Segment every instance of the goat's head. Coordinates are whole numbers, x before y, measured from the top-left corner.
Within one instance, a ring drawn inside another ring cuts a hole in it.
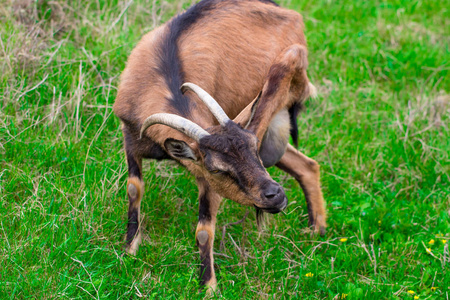
[[[247,130],[231,120],[213,98],[203,90],[194,84],[187,83],[182,86],[182,91],[193,90],[208,107],[217,119],[220,125],[211,127],[205,130],[191,121],[177,115],[162,113],[150,116],[144,123],[141,129],[141,135],[150,126],[156,124],[163,124],[171,127],[185,134],[194,140],[195,144],[189,144],[184,141],[169,138],[165,140],[164,146],[167,152],[173,157],[184,162],[196,175],[206,179],[216,192],[229,199],[245,205],[253,205],[269,213],[278,213],[286,207],[287,199],[281,186],[272,179],[264,167],[258,153],[258,140],[254,132]]]

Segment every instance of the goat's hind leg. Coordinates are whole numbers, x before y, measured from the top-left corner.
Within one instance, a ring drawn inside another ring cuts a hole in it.
[[[127,193],[129,202],[128,215],[128,220],[126,240],[127,245],[125,250],[130,254],[135,255],[141,242],[141,233],[139,221],[141,200],[144,192],[144,184],[142,178],[142,157],[137,157],[127,150],[126,154],[128,166],[128,171],[129,175],[127,185]]]
[[[309,225],[313,227],[314,232],[324,235],[326,228],[326,210],[320,185],[320,177],[319,166],[317,162],[301,153],[289,144],[285,153],[281,159],[276,165],[279,168],[294,177],[299,183],[304,193],[307,203],[309,219]]]

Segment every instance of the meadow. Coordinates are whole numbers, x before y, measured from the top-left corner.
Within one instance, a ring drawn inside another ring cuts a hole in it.
[[[437,0],[312,1],[282,0],[280,5],[299,11],[304,17],[309,53],[309,77],[318,88],[319,98],[308,101],[299,118],[299,149],[321,164],[321,181],[328,212],[328,228],[325,237],[313,236],[307,226],[307,211],[303,193],[295,180],[275,168],[268,169],[272,176],[283,185],[289,199],[288,208],[281,214],[266,216],[265,226],[259,231],[256,225],[254,210],[224,199],[219,212],[215,245],[219,299],[449,299],[450,295],[450,120],[450,14],[448,2]],[[124,254],[127,213],[126,183],[127,171],[119,120],[112,111],[120,74],[131,51],[142,35],[194,3],[186,0],[163,1],[157,0],[52,0],[3,0],[0,4],[0,299],[138,299],[201,299],[204,295],[198,291],[199,258],[194,236],[198,214],[197,190],[194,178],[175,163],[146,161],[144,165],[145,194],[142,202],[143,242],[136,257]],[[241,224],[227,226],[244,217],[248,210],[248,216]]]

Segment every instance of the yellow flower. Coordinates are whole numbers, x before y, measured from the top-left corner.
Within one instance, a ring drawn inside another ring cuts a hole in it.
[[[382,225],[380,224],[382,223],[380,219],[378,222],[379,225]]]
[[[307,277],[313,277],[314,275],[314,274],[310,272],[305,275]]]
[[[348,295],[349,294],[342,293],[341,295],[341,299],[346,299]]]
[[[349,239],[345,238],[342,238],[341,237],[340,242],[345,242]]]
[[[419,296],[414,296],[414,299],[419,299]]]
[[[429,248],[427,248],[426,251],[428,254],[431,254],[431,249]]]
[[[432,238],[428,243],[429,245],[433,245],[435,242],[434,238],[433,240]]]
[[[432,289],[430,290],[434,291],[438,289],[439,288],[434,286],[430,288]]]
[[[408,290],[407,293],[412,295],[416,293],[415,292],[411,290]]]
[[[445,244],[447,243],[447,240],[441,240],[442,243]]]

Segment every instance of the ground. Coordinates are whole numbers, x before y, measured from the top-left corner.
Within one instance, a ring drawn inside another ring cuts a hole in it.
[[[328,211],[328,231],[324,237],[312,236],[307,228],[307,212],[303,194],[294,180],[273,167],[269,171],[285,188],[289,201],[286,212],[267,217],[265,228],[258,232],[253,209],[243,223],[228,227],[222,239],[222,226],[241,219],[248,209],[226,199],[220,210],[215,246],[219,299],[448,299],[450,292],[450,181],[450,121],[450,24],[448,4],[439,0],[341,1],[319,0],[315,1],[285,0],[280,5],[302,12],[309,51],[309,78],[318,87],[319,97],[308,102],[299,119],[300,150],[320,163],[322,185]],[[120,74],[130,52],[141,36],[192,3],[181,0],[168,2],[156,0],[115,1],[5,0],[0,6],[0,298],[37,298],[104,299],[149,297],[165,299],[202,298],[204,294],[198,292],[198,252],[194,238],[197,216],[197,192],[194,180],[185,170],[171,163],[145,162],[145,193],[142,206],[143,243],[136,257],[124,255],[127,204],[126,187],[127,170],[119,121],[112,112]]]

